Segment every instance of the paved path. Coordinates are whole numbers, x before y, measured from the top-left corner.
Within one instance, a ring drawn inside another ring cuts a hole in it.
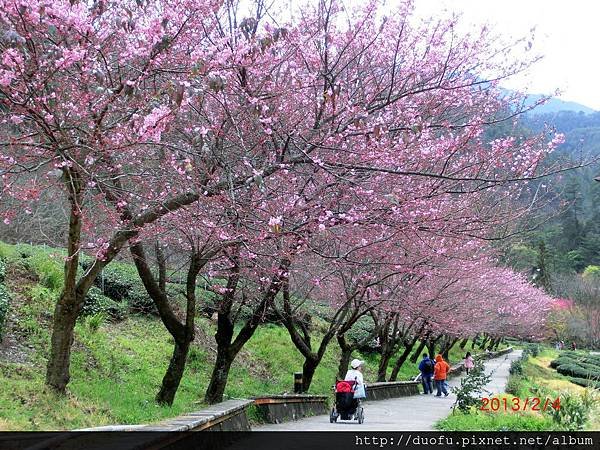
[[[451,393],[448,397],[442,397],[438,398],[433,395],[417,395],[387,400],[368,402],[364,403],[365,422],[359,425],[356,421],[341,421],[331,424],[328,415],[315,416],[293,422],[288,422],[280,424],[269,424],[252,428],[257,431],[363,431],[367,430],[390,431],[406,430],[411,431],[420,431],[433,430],[434,423],[448,415],[457,396]],[[492,378],[486,389],[491,395],[503,392],[508,378],[510,363],[521,356],[521,350],[517,350],[502,356],[485,362],[485,373],[492,373]],[[460,376],[449,379],[450,386],[460,385]]]

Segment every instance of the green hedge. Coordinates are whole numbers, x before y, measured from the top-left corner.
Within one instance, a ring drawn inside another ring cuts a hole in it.
[[[600,355],[592,355],[580,352],[581,351],[563,351],[558,358],[551,362],[551,366],[555,366],[559,365],[563,362],[581,362],[588,363],[600,366]]]
[[[10,297],[7,290],[5,284],[4,286],[6,271],[6,262],[2,259],[0,259],[0,342],[4,334],[4,330],[7,318],[10,300]]]
[[[600,367],[594,367],[594,369],[585,368],[579,365],[569,364],[565,364],[557,367],[557,372],[564,375],[569,376],[580,378],[587,378],[600,379]]]
[[[568,380],[571,382],[584,387],[589,387],[600,388],[600,381],[584,378],[572,377],[568,377]]]
[[[5,279],[6,271],[6,264],[4,260],[0,259],[0,283],[4,283]]]
[[[591,355],[579,352],[571,351],[566,351],[561,353],[559,357],[552,361],[549,365],[559,373],[580,381],[572,381],[583,386],[593,385],[588,383],[589,380],[596,381],[600,380],[600,357],[597,355]]]
[[[127,314],[128,307],[126,303],[119,303],[108,297],[102,294],[102,290],[94,286],[87,293],[82,311],[82,316],[91,316],[100,313],[104,313],[112,318],[116,320],[122,320]]]
[[[102,296],[111,299],[118,304],[126,304],[127,308],[135,312],[150,313],[156,313],[156,309],[154,303],[147,293],[143,284],[138,275],[134,266],[127,264],[117,263],[113,263],[104,268],[99,276],[95,279],[94,284]],[[91,262],[87,259],[82,262],[82,267],[85,271]]]
[[[0,282],[0,341],[4,334],[4,328],[6,323],[8,312],[9,307],[10,297],[6,288],[4,284]]]

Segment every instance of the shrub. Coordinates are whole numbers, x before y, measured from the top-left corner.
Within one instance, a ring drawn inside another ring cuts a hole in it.
[[[103,313],[98,313],[85,317],[84,322],[85,326],[94,334],[99,328],[106,320],[107,316]]]
[[[510,375],[505,388],[505,392],[509,394],[513,395],[517,397],[520,396],[520,392],[523,388],[523,384],[524,378],[520,375]]]
[[[540,352],[540,348],[539,344],[535,344],[531,343],[524,348],[523,355],[532,356],[532,357],[536,357],[538,356]]]
[[[578,431],[582,430],[588,418],[589,413],[598,402],[597,397],[592,393],[587,391],[581,396],[567,392],[560,394],[560,408],[549,408],[549,412],[554,422],[562,428],[571,431]]]
[[[62,289],[64,280],[64,270],[62,258],[61,256],[45,253],[41,252],[36,252],[27,258],[27,264],[37,275],[42,285],[54,291],[58,291]]]
[[[144,289],[143,285],[134,268],[124,264],[114,263],[107,266],[96,279],[94,283],[97,287],[102,289],[105,295],[116,301],[120,301],[124,300],[128,297],[131,290],[135,287],[140,287]],[[90,262],[85,260],[82,265],[85,270]]]
[[[145,288],[137,273],[135,267],[127,264],[118,263],[114,263],[104,268],[101,274],[94,282],[95,287],[99,289],[100,294],[113,300],[118,304],[127,304],[132,311],[147,313],[152,313],[156,312],[155,305],[147,293]],[[84,270],[88,268],[91,263],[91,259],[84,259],[81,264]]]
[[[588,368],[583,367],[579,365],[569,364],[557,366],[557,372],[564,375],[569,376],[580,378],[587,378],[600,379],[600,367]]]
[[[59,293],[37,284],[27,289],[27,295],[32,300],[31,304],[32,310],[36,316],[44,316],[50,318],[55,307],[56,299]]]
[[[522,375],[523,373],[523,363],[527,360],[525,359],[527,358],[523,357],[522,358],[512,361],[509,369],[509,373],[512,375]]]
[[[24,244],[16,244],[14,248],[20,257],[24,259],[30,258],[34,253],[34,247],[30,245]]]
[[[4,283],[5,279],[6,271],[6,264],[4,260],[0,258],[0,283]]]
[[[560,357],[550,362],[550,367],[555,369],[559,366],[565,364],[572,364],[576,363],[576,360],[570,357],[566,356],[560,356]]]
[[[108,297],[102,294],[101,290],[94,286],[88,291],[86,296],[82,311],[82,317],[93,316],[99,314],[103,314],[117,320],[121,320],[127,315],[127,303],[119,303]]]
[[[361,351],[371,352],[379,350],[376,346],[376,340],[373,338],[375,325],[372,318],[369,316],[362,316],[356,323],[346,334],[346,338],[353,344],[358,344]]]
[[[491,375],[487,375],[484,371],[483,360],[476,360],[475,365],[468,375],[460,380],[460,386],[451,388],[452,392],[457,395],[457,399],[454,405],[454,408],[458,407],[458,409],[464,413],[470,412],[473,406],[479,405],[481,401],[480,396],[481,393],[486,384],[491,380]]]
[[[143,285],[141,286],[133,286],[129,292],[126,298],[128,304],[131,310],[136,312],[157,314],[157,310],[155,305],[153,301],[149,296]]]
[[[586,378],[570,377],[567,379],[571,382],[584,387],[588,387],[599,388],[600,390],[600,381]]]
[[[10,297],[6,288],[4,284],[0,282],[0,341],[4,334],[4,330],[7,319],[10,300]]]
[[[596,280],[600,279],[600,267],[595,265],[588,265],[584,270],[582,276],[585,280],[590,281]]]
[[[3,242],[0,242],[0,259],[9,260],[10,260],[14,259],[18,257],[18,255],[13,245],[7,244]]]

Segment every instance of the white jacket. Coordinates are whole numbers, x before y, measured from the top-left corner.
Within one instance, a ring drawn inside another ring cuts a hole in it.
[[[363,374],[359,371],[354,369],[349,369],[351,370],[348,370],[344,379],[346,381],[355,381],[356,379],[357,385],[361,385],[364,384]]]

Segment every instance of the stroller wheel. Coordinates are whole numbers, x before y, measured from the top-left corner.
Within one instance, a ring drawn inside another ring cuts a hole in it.
[[[362,407],[359,407],[358,411],[357,412],[357,419],[359,424],[362,424],[364,421],[364,411]]]
[[[338,415],[334,407],[331,411],[330,416],[330,423],[338,422],[337,421]]]

